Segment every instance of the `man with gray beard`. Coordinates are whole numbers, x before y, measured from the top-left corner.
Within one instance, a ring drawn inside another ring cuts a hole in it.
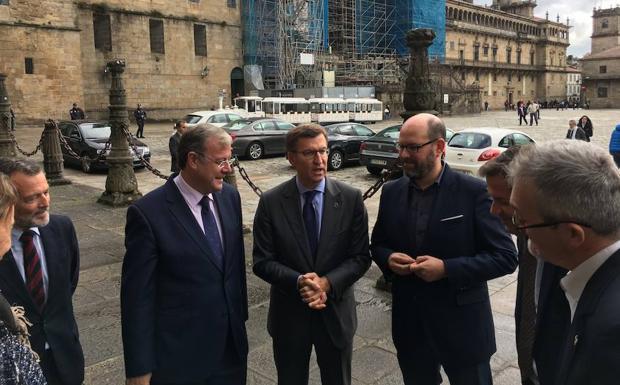
[[[490,358],[496,349],[492,314],[486,281],[513,272],[517,265],[516,250],[511,238],[497,216],[490,213],[491,200],[483,182],[473,177],[452,171],[442,160],[446,145],[446,130],[442,120],[430,114],[419,114],[407,120],[402,126],[398,146],[405,176],[385,185],[382,192],[377,221],[372,233],[371,246],[372,258],[392,282],[393,305],[392,334],[405,385],[437,385],[440,381],[440,366],[443,366],[452,385],[492,385]]]

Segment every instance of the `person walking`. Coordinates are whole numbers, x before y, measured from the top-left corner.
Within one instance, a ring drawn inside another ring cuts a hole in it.
[[[139,138],[144,138],[144,127],[145,121],[147,117],[147,114],[142,107],[141,104],[138,104],[136,109],[133,114],[135,119],[138,126],[137,132],[136,133],[136,137]]]
[[[528,112],[530,119],[530,127],[531,125],[532,127],[534,120],[537,126],[538,124],[538,118],[537,114],[538,108],[538,104],[534,101],[530,103],[528,100],[527,114]]]
[[[528,123],[526,115],[526,109],[524,103],[521,101],[520,100],[517,104],[517,111],[519,119],[519,125],[522,125],[522,121],[524,121],[527,126]]]
[[[580,140],[588,142],[589,140],[584,130],[580,127],[578,127],[575,120],[570,120],[569,123],[569,128],[566,135],[566,139]]]
[[[587,141],[589,142],[591,137],[593,136],[593,125],[591,120],[588,116],[584,115],[579,119],[578,124],[577,122],[578,127],[582,128],[586,135],[588,139]]]
[[[78,103],[73,103],[72,107],[69,112],[71,120],[81,120],[85,119],[85,114],[82,108],[81,108],[76,104]]]

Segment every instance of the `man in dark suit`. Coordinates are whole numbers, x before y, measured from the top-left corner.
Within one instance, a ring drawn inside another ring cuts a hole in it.
[[[143,197],[128,209],[125,240],[126,252],[123,263],[121,290],[122,331],[127,384],[191,384],[212,385],[245,384],[248,346],[245,325],[248,315],[240,197],[237,191],[223,182],[224,175],[231,171],[231,138],[224,130],[207,124],[201,124],[185,133],[181,139],[178,152],[181,172],[172,176],[165,184]]]
[[[513,223],[514,209],[510,204],[512,186],[508,177],[509,166],[522,147],[514,145],[494,159],[487,162],[479,170],[479,174],[486,179],[488,192],[492,199],[491,212],[500,218],[510,233],[517,236],[519,266],[515,307],[516,344],[522,385],[554,385],[553,377],[556,373],[558,357],[562,346],[558,341],[562,340],[566,327],[562,320],[566,320],[569,311],[568,304],[559,285],[560,279],[566,274],[566,270],[544,262],[535,257],[530,250],[527,237],[523,231],[519,231]]]
[[[41,366],[48,383],[52,385],[80,385],[84,378],[84,359],[72,305],[72,297],[77,286],[79,274],[79,250],[74,226],[68,217],[49,214],[50,197],[48,184],[41,168],[31,161],[2,159],[0,163],[0,172],[9,176],[19,195],[19,199],[15,206],[15,224],[12,234],[12,249],[0,262],[0,290],[12,306],[24,306],[26,316],[32,325],[29,329],[31,346],[41,359]]]
[[[187,127],[187,123],[184,121],[177,121],[175,125],[175,133],[170,137],[169,142],[169,149],[171,157],[171,172],[176,173],[180,171],[178,163],[178,149],[180,141],[182,134],[186,131]]]
[[[316,124],[303,124],[290,131],[286,139],[287,157],[297,173],[296,177],[263,194],[258,205],[254,222],[254,273],[271,284],[270,304],[267,328],[273,340],[274,357],[280,385],[303,385],[308,383],[309,359],[314,345],[323,385],[351,384],[351,370],[352,343],[357,325],[356,304],[352,285],[366,272],[371,264],[368,247],[368,220],[361,193],[345,184],[326,177],[328,151],[326,131]]]
[[[513,188],[510,201],[515,210],[514,224],[521,231],[525,231],[530,240],[532,250],[547,262],[568,270],[568,274],[559,281],[569,306],[569,311],[559,325],[570,325],[563,335],[555,381],[555,385],[616,385],[620,376],[620,249],[620,175],[611,157],[604,149],[582,141],[562,140],[535,145],[522,150],[510,167]],[[549,312],[554,312],[553,303],[549,302]]]
[[[385,185],[382,192],[377,221],[372,234],[371,251],[373,259],[393,283],[392,289],[393,299],[392,334],[405,384],[438,384],[440,364],[444,368],[452,385],[471,384],[492,384],[489,358],[495,351],[494,327],[486,281],[513,272],[517,264],[514,243],[497,217],[489,212],[491,202],[483,182],[473,177],[452,171],[441,159],[445,150],[445,126],[439,118],[428,114],[419,114],[407,120],[402,126],[398,144],[404,172],[404,176]]]

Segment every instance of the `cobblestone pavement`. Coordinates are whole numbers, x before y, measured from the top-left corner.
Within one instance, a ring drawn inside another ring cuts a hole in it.
[[[82,257],[82,268],[80,282],[74,301],[83,346],[85,351],[87,370],[86,384],[119,384],[123,382],[123,368],[119,303],[120,269],[123,253],[125,208],[112,209],[95,203],[105,187],[106,173],[83,174],[80,170],[67,169],[64,175],[75,184],[52,188],[52,212],[70,215],[76,224]],[[354,343],[353,366],[353,384],[402,384],[390,336],[391,296],[374,288],[374,283],[380,272],[375,265],[356,285],[359,325]],[[247,324],[250,346],[248,384],[275,384],[275,368],[273,364],[270,339],[266,331],[266,317],[268,306],[268,285],[251,274],[251,235],[246,235],[246,243],[250,307],[250,319]],[[514,325],[513,312],[516,287],[516,273],[489,282],[489,287],[495,321],[498,352],[491,358],[495,384],[506,385],[518,384],[519,380],[514,343]],[[587,114],[594,122],[594,143],[606,147],[612,130],[620,119],[619,110],[542,110],[539,125],[520,127],[537,141],[546,141],[565,137],[568,120]],[[294,173],[282,155],[252,162],[241,161],[249,175],[264,191],[290,178]],[[444,117],[447,126],[457,131],[468,127],[485,126],[502,127],[519,129],[516,113],[499,111],[473,115]],[[144,141],[152,148],[152,165],[165,172],[169,169],[168,138],[172,133],[172,123],[146,124]],[[364,168],[357,166],[331,173],[330,177],[343,181],[364,191],[376,181]],[[251,225],[258,198],[246,184],[237,176],[243,203],[244,223]],[[43,127],[18,127],[17,140],[25,151],[33,150]],[[146,170],[136,170],[140,190],[144,195],[164,182]],[[378,194],[366,201],[370,227],[374,224],[377,212]],[[318,369],[312,358],[311,384],[320,384]],[[393,120],[369,126],[375,130],[400,122]],[[39,153],[34,159],[42,159]]]

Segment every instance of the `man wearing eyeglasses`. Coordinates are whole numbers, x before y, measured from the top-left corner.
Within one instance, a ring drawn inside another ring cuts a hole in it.
[[[554,377],[557,371],[558,356],[562,347],[560,343],[566,330],[566,319],[569,312],[568,304],[559,285],[560,279],[566,275],[566,270],[537,259],[528,248],[528,240],[524,230],[519,230],[514,209],[510,204],[512,188],[508,175],[509,166],[523,147],[513,145],[496,158],[485,163],[479,170],[479,174],[486,179],[488,192],[492,199],[491,212],[500,218],[510,233],[517,236],[519,266],[514,315],[517,353],[522,385],[555,385]]]
[[[451,385],[486,385],[492,383],[489,359],[496,350],[493,321],[486,281],[513,272],[517,264],[514,243],[497,216],[490,214],[491,202],[484,183],[476,178],[452,171],[442,160],[446,145],[444,123],[438,118],[429,114],[419,114],[408,119],[402,126],[398,143],[404,174],[400,179],[385,184],[382,191],[377,221],[373,230],[371,242],[372,258],[392,282],[393,305],[392,322],[392,335],[405,385],[437,385],[440,381],[440,365],[444,368]]]
[[[123,263],[121,290],[122,331],[127,384],[222,385],[244,385],[246,380],[247,340],[245,325],[248,315],[240,197],[237,191],[223,181],[225,175],[231,171],[231,138],[223,129],[206,124],[201,124],[181,135],[178,149],[180,173],[173,176],[162,186],[148,194],[128,208],[125,240],[126,252]]]
[[[555,384],[576,385],[616,385],[620,376],[620,267],[620,175],[610,155],[602,148],[582,141],[562,140],[539,144],[521,152],[510,167],[509,175],[514,181],[510,201],[515,210],[514,225],[529,237],[532,246],[545,261],[568,270],[567,275],[559,282],[571,309],[564,322],[570,326],[562,339]]]
[[[280,385],[304,385],[308,383],[310,354],[314,345],[323,385],[347,385],[351,383],[351,363],[353,339],[357,325],[355,296],[352,285],[365,274],[371,263],[368,246],[368,219],[360,191],[326,176],[328,152],[326,131],[317,124],[303,124],[291,130],[286,137],[287,158],[296,171],[297,176],[262,194],[256,213],[254,223],[254,273],[272,285],[267,328],[273,340],[274,357]]]

